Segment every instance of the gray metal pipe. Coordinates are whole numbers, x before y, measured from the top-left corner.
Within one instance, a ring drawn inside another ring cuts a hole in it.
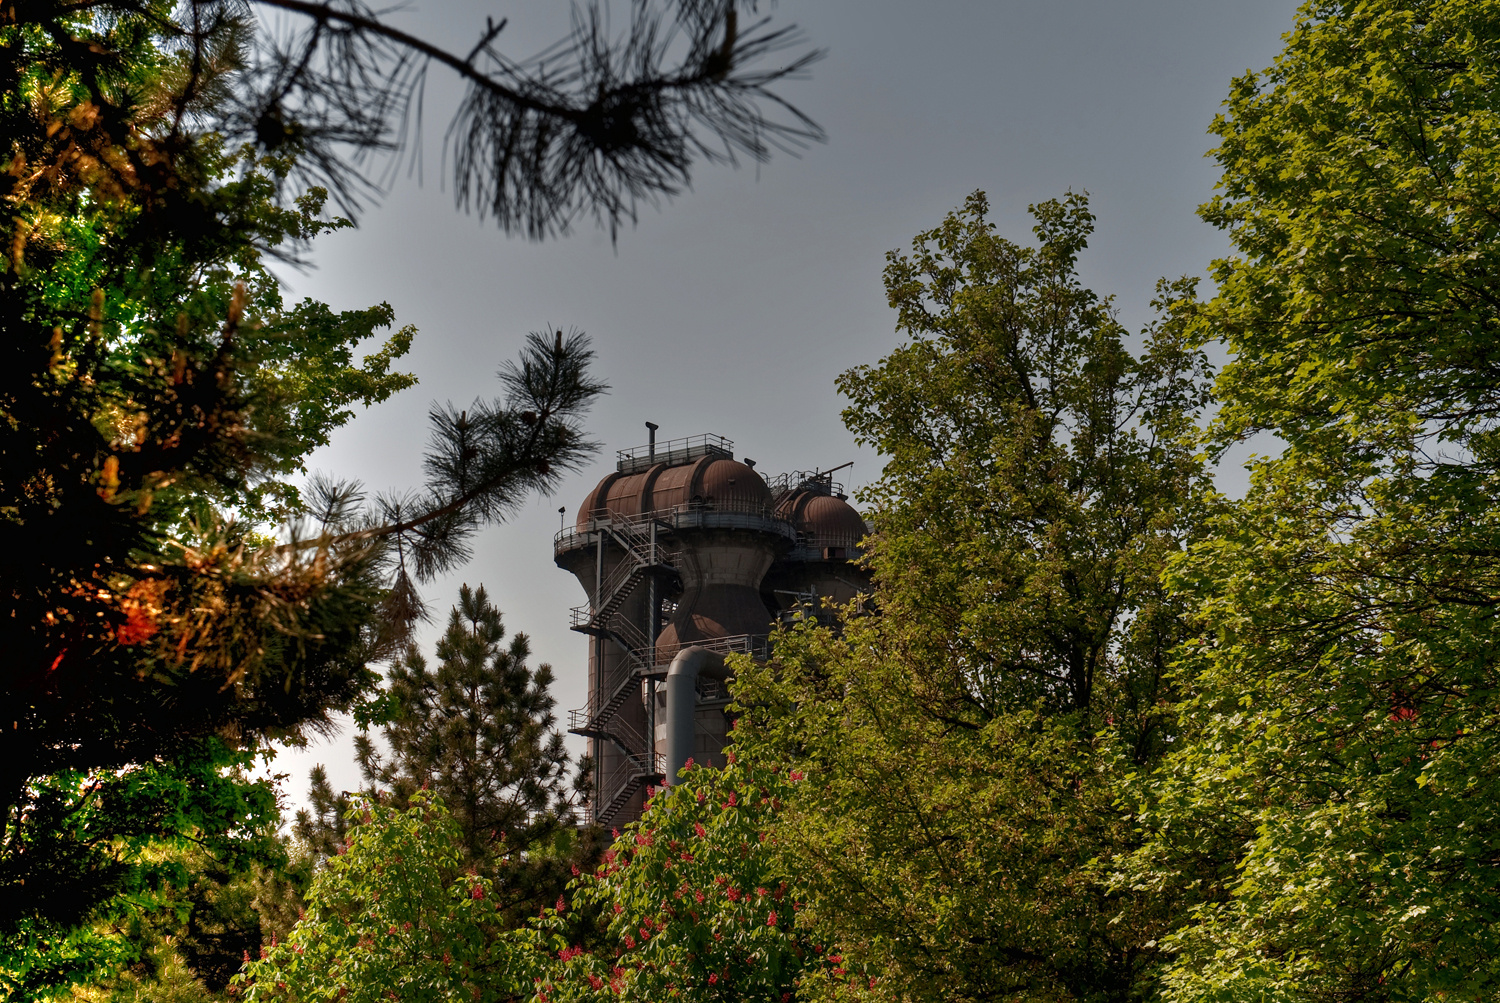
[[[670,665],[666,679],[666,784],[676,784],[687,760],[693,756],[697,697],[695,684],[700,671],[706,668],[717,668],[722,674],[723,656],[699,646],[695,646],[680,650]]]

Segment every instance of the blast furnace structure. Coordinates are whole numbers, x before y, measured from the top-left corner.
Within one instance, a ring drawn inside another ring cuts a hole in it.
[[[688,756],[707,763],[719,758],[728,732],[725,654],[738,651],[764,658],[772,625],[783,616],[815,615],[824,597],[846,602],[868,586],[866,574],[854,563],[867,528],[830,471],[787,473],[768,480],[754,469],[754,460],[735,461],[731,441],[710,433],[657,444],[652,424],[648,445],[617,452],[617,466],[581,502],[573,528],[559,532],[554,549],[556,564],[578,577],[589,602],[572,610],[571,628],[590,636],[589,704],[570,713],[570,731],[587,737],[595,771],[591,815],[600,825],[617,826],[638,817],[647,786],[671,782]]]

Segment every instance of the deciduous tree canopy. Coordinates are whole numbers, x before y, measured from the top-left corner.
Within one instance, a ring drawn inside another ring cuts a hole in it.
[[[876,584],[869,610],[846,609],[841,633],[809,628],[782,637],[768,666],[742,664],[735,695],[746,715],[735,735],[742,753],[761,764],[780,763],[808,774],[775,831],[813,925],[853,962],[883,973],[880,993],[903,999],[990,999],[1015,994],[1122,1000],[1140,989],[1156,957],[1152,943],[1170,920],[1159,902],[1109,892],[1099,867],[1132,848],[1136,837],[1117,803],[1127,773],[1160,758],[1172,731],[1167,662],[1182,633],[1181,607],[1160,584],[1163,563],[1197,530],[1196,496],[1206,475],[1189,436],[1204,394],[1204,362],[1185,340],[1194,305],[1190,283],[1165,284],[1139,359],[1130,354],[1109,302],[1080,285],[1075,264],[1093,226],[1085,198],[1077,195],[1035,206],[1037,247],[1021,246],[996,234],[982,194],[918,238],[910,255],[890,254],[886,288],[909,342],[880,363],[844,374],[848,425],[889,458],[881,479],[866,492],[874,525],[867,556]]]
[[[1174,1000],[1483,997],[1496,991],[1500,905],[1495,807],[1500,801],[1495,734],[1497,572],[1495,338],[1496,200],[1500,187],[1500,7],[1490,3],[1307,3],[1275,66],[1237,81],[1215,129],[1224,181],[1204,216],[1226,230],[1235,252],[1216,266],[1219,295],[1205,307],[1205,337],[1224,337],[1233,355],[1216,386],[1223,408],[1209,435],[1219,448],[1254,430],[1274,431],[1287,448],[1252,465],[1252,487],[1169,572],[1168,584],[1192,609],[1196,636],[1178,652],[1184,736],[1158,775],[1140,817],[1153,839],[1121,882],[1159,890],[1179,889],[1205,899],[1174,938],[1166,988]]]

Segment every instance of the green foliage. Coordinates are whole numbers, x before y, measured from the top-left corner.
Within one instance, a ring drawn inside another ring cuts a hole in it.
[[[306,913],[286,939],[272,944],[235,979],[230,993],[248,1001],[346,1000],[355,1003],[393,998],[411,1001],[500,1001],[528,995],[544,972],[545,956],[523,938],[508,936],[490,878],[465,871],[460,833],[440,799],[416,791],[403,811],[362,796],[354,800],[347,844],[319,870],[306,897]]]
[[[350,825],[351,793],[342,791],[335,792],[328,780],[326,769],[319,763],[310,772],[307,802],[309,807],[298,810],[294,824],[293,833],[316,862],[336,855],[346,842]]]
[[[748,766],[730,753],[730,763],[721,770],[689,766],[677,785],[656,790],[641,820],[627,827],[596,872],[580,877],[570,903],[560,900],[540,925],[558,962],[538,990],[538,1002],[573,1000],[705,1001],[730,1000],[783,1003],[790,998],[841,998],[852,982],[867,990],[869,978],[836,954],[826,955],[798,919],[802,904],[790,889],[767,830],[798,782],[784,770]]]
[[[354,359],[358,344],[391,320],[388,307],[339,315],[309,301],[288,310],[263,259],[346,223],[321,220],[321,191],[285,208],[276,199],[286,161],[225,152],[212,137],[170,136],[172,61],[161,44],[167,8],[157,3],[114,19],[44,4],[28,12],[35,21],[1,28],[8,146],[1,190],[8,225],[0,304],[7,336],[0,388],[0,534],[14,561],[5,639],[12,667],[3,686],[8,726],[0,730],[0,983],[33,999],[78,978],[106,978],[123,963],[141,961],[158,924],[179,934],[174,956],[210,945],[172,925],[206,921],[191,869],[242,871],[276,857],[273,796],[238,777],[259,732],[285,730],[350,700],[373,681],[357,651],[378,587],[368,546],[340,566],[246,553],[256,531],[297,502],[282,479],[361,403],[373,403],[411,382],[389,368],[411,339],[404,330],[363,365]]]
[[[781,636],[769,666],[742,666],[734,693],[743,714],[736,745],[748,760],[788,764],[808,775],[775,827],[793,887],[808,896],[810,921],[851,960],[883,973],[874,993],[892,999],[985,1000],[1015,994],[1048,999],[1125,999],[1146,993],[1169,914],[1161,902],[1112,891],[1102,881],[1108,862],[1133,849],[1136,838],[1117,801],[1125,774],[1158,758],[1172,740],[1167,656],[1181,635],[1180,606],[1159,583],[1164,563],[1196,530],[1204,471],[1188,436],[1204,395],[1204,361],[1185,339],[1195,307],[1189,282],[1162,285],[1161,320],[1146,331],[1139,360],[1128,352],[1110,304],[1079,284],[1075,268],[1093,222],[1081,195],[1034,207],[1039,247],[1022,247],[994,233],[982,194],[917,241],[910,256],[891,253],[886,275],[891,302],[910,341],[874,367],[857,368],[843,377],[849,427],[890,459],[867,496],[875,529],[866,546],[876,585],[869,615],[847,608],[838,632],[808,627]]]
[[[285,304],[267,262],[296,260],[315,236],[350,224],[322,216],[326,192],[285,193],[297,164],[292,143],[263,154],[193,130],[234,104],[233,81],[250,30],[238,5],[194,4],[191,34],[168,3],[72,4],[43,0],[0,16],[0,116],[6,127],[0,174],[5,236],[0,256],[0,541],[10,561],[2,639],[12,668],[0,682],[8,727],[0,727],[0,930],[7,977],[37,992],[128,959],[130,949],[94,951],[99,926],[121,923],[117,910],[157,908],[134,892],[135,859],[153,839],[217,839],[237,825],[232,815],[159,813],[143,822],[117,798],[100,810],[92,793],[156,771],[192,777],[205,740],[244,750],[327,725],[334,711],[357,709],[379,682],[368,663],[393,649],[420,604],[401,562],[412,554],[418,578],[463,558],[465,536],[556,479],[590,450],[578,417],[602,387],[587,376],[589,353],[583,335],[536,337],[501,377],[512,397],[459,415],[438,409],[426,495],[393,501],[373,518],[356,487],[318,484],[305,500],[285,480],[360,405],[379,401],[413,381],[391,368],[414,334],[404,327],[361,361],[363,343],[394,320],[388,305],[340,313],[313,301]],[[401,538],[392,562],[384,540]]]
[[[1146,349],[1138,361],[1127,352],[1110,302],[1078,284],[1075,261],[1093,227],[1086,198],[1077,195],[1033,207],[1040,247],[1022,247],[994,234],[985,197],[977,193],[937,229],[917,236],[912,256],[889,255],[885,284],[901,330],[913,338],[875,367],[857,367],[839,379],[851,403],[844,418],[856,437],[889,457],[881,478],[865,495],[877,530],[871,559],[882,613],[910,628],[914,644],[931,643],[934,699],[959,702],[943,712],[983,718],[1040,703],[1052,710],[1128,718],[1141,759],[1161,746],[1161,655],[1174,641],[1171,606],[1156,581],[1163,554],[1182,530],[1185,499],[1204,473],[1184,439],[1203,396],[1204,361],[1183,339],[1192,309],[1191,283],[1162,284],[1157,305],[1167,319],[1145,332]]]
[[[156,941],[151,947],[142,949],[137,960],[116,977],[104,983],[75,987],[66,999],[71,1003],[222,1003],[226,996],[208,989],[170,944]]]
[[[240,860],[229,866],[197,847],[168,851],[182,867],[181,879],[163,887],[154,908],[126,914],[112,934],[128,941],[132,949],[129,963],[117,972],[75,987],[60,998],[74,1003],[202,1003],[226,1000],[229,980],[240,970],[245,954],[258,955],[261,945],[287,933],[296,920],[302,894],[310,880],[309,858],[302,855],[264,860],[248,867]],[[284,914],[288,902],[296,902],[289,917]]]
[[[1197,636],[1179,652],[1183,732],[1177,749],[1138,800],[1150,841],[1119,882],[1198,902],[1172,939],[1166,991],[1173,1000],[1491,998],[1500,984],[1499,749],[1494,739],[1500,526],[1497,516],[1495,336],[1500,320],[1493,292],[1500,183],[1500,4],[1378,1],[1357,4],[1307,3],[1275,66],[1237,80],[1216,130],[1224,182],[1203,215],[1228,231],[1236,253],[1215,266],[1220,292],[1204,309],[1205,334],[1225,337],[1234,356],[1217,385],[1224,405],[1211,433],[1220,447],[1254,430],[1272,430],[1288,448],[1252,465],[1252,487],[1169,572],[1169,586],[1191,604]]]
[[[17,893],[5,896],[0,920],[7,935],[0,942],[0,988],[21,998],[41,998],[60,985],[85,978],[102,979],[140,954],[153,938],[153,925],[190,924],[182,947],[220,987],[229,976],[213,940],[227,932],[210,917],[209,900],[221,895],[207,884],[228,882],[234,874],[281,862],[274,794],[267,783],[247,781],[240,771],[253,765],[251,754],[233,752],[216,740],[206,740],[190,754],[113,772],[59,774],[38,781],[28,793],[32,815],[15,828],[6,863]],[[241,915],[233,918],[258,938],[259,919]]]

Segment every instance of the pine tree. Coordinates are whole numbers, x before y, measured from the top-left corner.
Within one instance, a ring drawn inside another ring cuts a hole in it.
[[[292,832],[302,844],[302,849],[315,859],[322,859],[336,854],[339,846],[345,842],[349,825],[346,815],[350,807],[350,799],[347,792],[335,791],[328,780],[326,769],[321,763],[310,770],[308,799],[311,807],[298,810]]]
[[[551,903],[562,890],[574,864],[586,862],[598,851],[597,833],[578,830],[574,806],[584,792],[589,765],[582,763],[571,785],[568,778],[569,757],[555,722],[551,666],[528,667],[530,644],[524,632],[507,638],[501,614],[483,588],[463,586],[435,652],[439,662],[435,670],[413,645],[393,663],[388,676],[388,720],[379,729],[388,752],[382,753],[367,733],[356,737],[356,751],[366,785],[383,800],[404,808],[417,790],[428,790],[443,798],[461,833],[463,858],[470,867],[494,876],[517,919]],[[297,832],[316,853],[331,854],[347,839],[347,795],[333,792],[321,766],[312,773],[311,810],[299,813]]]

